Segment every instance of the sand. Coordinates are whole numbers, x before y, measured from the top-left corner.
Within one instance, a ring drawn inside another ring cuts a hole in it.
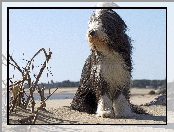
[[[72,110],[70,108],[70,104],[72,100],[73,99],[61,99],[57,100],[47,100],[46,103],[46,109],[44,110],[40,110],[36,122],[36,124],[166,124],[166,106],[158,105],[157,107],[156,105],[152,106],[143,106],[141,107],[148,111],[146,112],[149,114],[138,114],[133,117],[129,118],[119,118],[115,119],[98,117],[97,118],[95,114],[89,114]],[[140,89],[135,88],[131,89],[131,97],[130,99],[131,103],[140,105],[141,104],[147,103],[151,101],[156,95],[150,95],[148,94],[151,89]],[[21,119],[28,116],[29,115],[31,115],[30,111],[27,111],[20,108],[16,109],[16,114],[14,111],[9,117],[9,122],[12,124],[19,124],[18,119]],[[58,94],[65,93],[75,93],[77,89],[78,88],[61,88],[54,92]],[[35,108],[39,107],[40,105],[40,101],[36,101],[36,105]],[[56,88],[52,89],[51,90],[52,93],[55,89]],[[45,93],[49,92],[45,89]]]

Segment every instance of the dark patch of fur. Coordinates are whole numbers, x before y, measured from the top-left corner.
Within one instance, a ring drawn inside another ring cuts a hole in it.
[[[91,113],[89,114],[95,113],[97,109],[97,105],[99,98],[99,96],[103,95],[106,88],[107,88],[107,84],[101,76],[97,77],[95,77],[96,69],[93,69],[92,66],[96,64],[100,61],[100,57],[101,53],[99,53],[99,51],[97,56],[93,50],[87,59],[83,68],[81,77],[79,86],[77,91],[75,95],[71,104],[72,109],[84,112]]]

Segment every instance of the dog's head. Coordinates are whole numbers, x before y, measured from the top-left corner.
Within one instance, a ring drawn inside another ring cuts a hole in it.
[[[131,63],[131,49],[132,51],[131,41],[127,34],[126,35],[127,27],[125,23],[117,13],[111,9],[97,9],[95,13],[92,14],[88,23],[87,38],[88,41],[92,50],[103,51],[114,51],[120,53],[123,57],[127,63],[130,68],[132,66],[129,64],[128,63]]]

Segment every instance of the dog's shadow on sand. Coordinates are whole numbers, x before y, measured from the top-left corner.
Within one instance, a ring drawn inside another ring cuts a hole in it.
[[[159,121],[166,122],[167,118],[166,120],[166,116],[154,116],[156,115],[145,113],[147,114],[136,114],[135,116],[131,117],[125,117],[111,118],[114,119],[129,119],[142,120],[146,120],[149,121],[147,120]]]

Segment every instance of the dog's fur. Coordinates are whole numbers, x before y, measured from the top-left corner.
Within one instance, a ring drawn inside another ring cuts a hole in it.
[[[118,14],[111,9],[97,9],[95,13],[91,16],[88,25],[89,27],[87,31],[87,39],[91,48],[91,53],[87,59],[83,68],[81,77],[80,84],[71,104],[72,109],[84,112],[91,113],[95,113],[99,116],[106,117],[126,117],[133,116],[135,111],[140,114],[136,108],[136,111],[134,106],[130,103],[129,99],[130,95],[129,93],[131,77],[132,63],[131,55],[132,53],[132,49],[131,40],[126,33],[127,27],[125,23]]]

